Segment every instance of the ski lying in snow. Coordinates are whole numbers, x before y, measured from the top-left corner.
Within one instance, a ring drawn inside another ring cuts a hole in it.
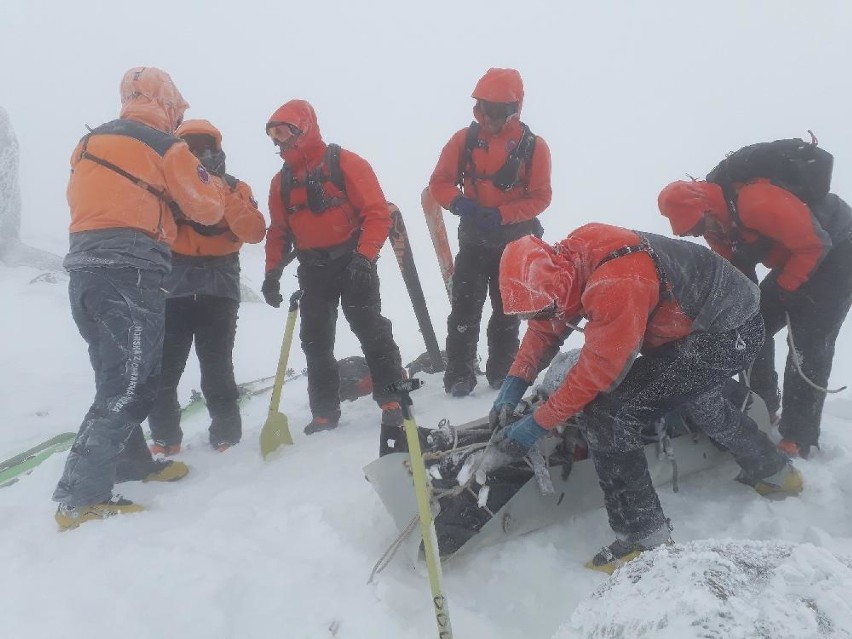
[[[388,203],[391,214],[392,225],[388,236],[396,258],[413,307],[420,331],[423,336],[432,366],[428,372],[433,373],[445,370],[445,366],[430,317],[427,304],[416,268],[410,243],[401,212],[394,204]]]
[[[0,463],[0,487],[8,486],[19,480],[21,476],[30,472],[37,466],[53,454],[69,450],[77,434],[68,432],[56,436],[34,447]],[[272,376],[246,382],[238,385],[240,402],[268,391],[272,388]],[[193,390],[189,402],[180,409],[183,417],[190,416],[206,404],[202,394],[198,390]],[[299,378],[304,373],[296,373],[291,368],[284,382]]]
[[[56,452],[62,452],[70,448],[76,436],[75,433],[68,432],[56,436],[18,455],[0,463],[0,487],[8,486],[17,481],[20,475],[28,472]]]
[[[443,216],[443,210],[441,206],[432,196],[427,186],[421,194],[421,202],[424,214],[439,265],[441,274],[450,300],[452,299],[452,278],[454,271],[454,263],[452,251],[449,242]]]

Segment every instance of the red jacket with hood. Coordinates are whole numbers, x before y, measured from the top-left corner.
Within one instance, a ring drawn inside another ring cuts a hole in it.
[[[301,132],[294,145],[281,154],[297,182],[290,191],[290,206],[298,210],[287,212],[281,197],[281,172],[272,178],[269,194],[269,205],[271,224],[267,234],[266,253],[266,273],[275,270],[292,244],[298,250],[321,249],[340,246],[359,233],[357,251],[370,260],[374,260],[386,240],[391,223],[389,209],[376,175],[368,162],[353,152],[341,148],[339,159],[346,193],[340,191],[330,180],[323,182],[326,196],[342,202],[318,214],[313,213],[307,206],[307,193],[304,183],[307,174],[322,165],[327,145],[323,142],[314,109],[305,100],[292,100],[283,105],[269,118],[269,122],[283,122],[297,127]],[[324,174],[328,175],[328,167],[323,167]]]
[[[810,278],[832,247],[832,238],[819,222],[810,208],[790,192],[762,178],[736,187],[736,205],[740,223],[733,223],[721,186],[705,181],[677,181],[665,187],[658,197],[658,205],[662,214],[668,218],[676,235],[687,235],[707,215],[719,229],[707,229],[703,234],[710,247],[725,258],[740,263],[734,249],[740,243],[755,256],[750,262],[760,262],[777,273],[777,285],[788,291],[795,291]],[[841,234],[848,235],[849,227],[848,223]]]
[[[573,322],[584,316],[587,320],[584,331],[585,342],[578,361],[559,388],[534,414],[541,427],[551,428],[580,412],[597,395],[619,385],[639,354],[698,331],[723,332],[738,327],[758,312],[759,289],[731,264],[696,244],[598,223],[582,226],[553,247],[530,235],[507,245],[500,264],[500,290],[506,314],[538,312],[556,305],[555,320],[531,320],[509,374],[531,382],[546,367],[572,329]],[[611,258],[614,250],[644,244],[652,249],[659,259],[659,270],[647,249]],[[665,293],[661,292],[661,272],[665,280]]]
[[[517,183],[507,192],[496,187],[488,176],[494,175],[504,164],[510,152],[521,141],[522,129],[519,118],[524,96],[521,76],[515,69],[491,68],[479,81],[472,95],[475,99],[503,103],[518,103],[518,109],[496,135],[489,132],[485,126],[480,126],[479,138],[482,142],[473,148],[472,159],[476,175],[466,175],[462,190],[456,186],[460,158],[464,152],[468,128],[461,129],[453,135],[443,149],[429,183],[430,193],[447,210],[455,198],[462,195],[475,200],[481,207],[494,207],[499,210],[503,225],[533,220],[548,207],[552,199],[551,178],[551,157],[549,147],[541,137],[537,136],[533,155],[528,166],[523,165]],[[474,118],[482,125],[484,121],[479,108],[474,106]]]

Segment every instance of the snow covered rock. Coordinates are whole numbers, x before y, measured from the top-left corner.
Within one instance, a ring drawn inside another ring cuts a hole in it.
[[[795,545],[777,542],[704,540],[659,549],[645,554],[623,567],[578,605],[569,622],[559,629],[552,639],[791,639],[852,637],[852,561],[809,544]]]

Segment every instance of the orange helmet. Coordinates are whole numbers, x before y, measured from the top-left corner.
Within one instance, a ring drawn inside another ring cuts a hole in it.
[[[727,214],[727,206],[723,192],[720,186],[714,183],[703,181],[676,181],[663,188],[658,197],[658,206],[661,214],[669,219],[673,233],[678,236],[686,235],[697,226],[704,216],[706,211],[721,217]]]

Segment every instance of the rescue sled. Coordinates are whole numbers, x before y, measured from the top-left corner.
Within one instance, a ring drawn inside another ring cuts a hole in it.
[[[441,558],[447,559],[536,530],[576,515],[603,507],[603,496],[592,461],[588,457],[577,427],[568,423],[561,436],[549,436],[542,440],[543,464],[539,468],[538,478],[526,459],[488,474],[485,492],[475,479],[463,490],[459,485],[459,475],[465,473],[463,449],[455,458],[453,452],[471,444],[486,443],[490,437],[489,420],[485,417],[454,428],[442,421],[437,430],[420,429],[427,469],[431,479],[433,515]],[[713,467],[729,456],[700,432],[693,432],[679,415],[671,414],[656,424],[653,432],[643,433],[650,474],[656,488],[672,484],[675,490],[680,479]],[[365,474],[401,532],[408,530],[418,513],[407,453],[394,453],[375,460],[364,468]],[[745,401],[746,389],[731,380],[730,394],[765,433],[770,429],[769,414],[763,401],[752,392]],[[421,536],[411,533],[399,545],[413,561],[421,552]],[[526,402],[526,410],[532,410],[543,397],[534,397]],[[553,491],[547,490],[548,478]]]

